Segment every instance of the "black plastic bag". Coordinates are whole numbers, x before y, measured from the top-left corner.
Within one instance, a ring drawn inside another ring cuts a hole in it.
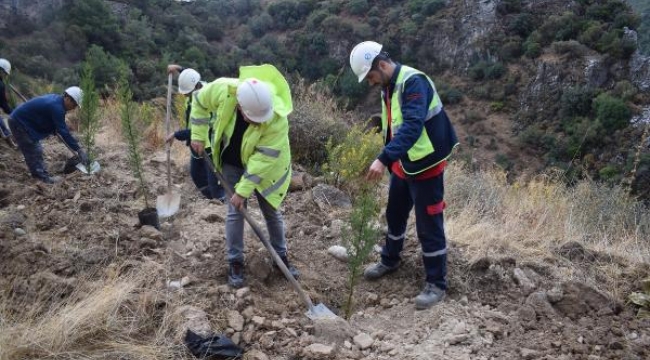
[[[188,329],[185,338],[185,344],[193,355],[201,359],[221,359],[238,358],[242,356],[244,351],[225,336],[220,334],[215,334],[208,337],[204,338]]]

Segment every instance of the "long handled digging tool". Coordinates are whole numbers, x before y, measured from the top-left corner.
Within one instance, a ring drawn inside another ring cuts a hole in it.
[[[180,204],[180,194],[172,191],[170,157],[171,145],[168,141],[167,146],[167,178],[168,186],[167,193],[157,197],[156,207],[159,217],[168,217],[174,215],[179,210]],[[166,129],[168,135],[171,131],[170,118],[171,101],[172,91],[172,74],[170,73],[168,77],[168,85],[166,109]]]
[[[79,162],[74,166],[81,172],[85,174],[93,174],[99,171],[101,168],[100,164],[96,161],[93,161],[90,165]],[[27,98],[18,91],[12,84],[8,84],[11,90],[23,100],[23,102],[28,102]],[[57,134],[58,139],[62,142],[71,153],[72,153],[75,157],[78,153],[68,146],[68,145],[61,136]]]
[[[338,318],[331,310],[321,303],[314,305],[310,298],[302,288],[300,284],[291,274],[286,266],[268,240],[258,225],[244,208],[238,210],[244,217],[271,255],[275,263],[280,269],[284,275],[294,288],[304,302],[308,309],[306,316],[313,320],[317,319]],[[230,184],[225,179],[221,173],[216,170],[209,156],[204,153],[203,158],[208,166],[220,181],[229,197],[233,197],[234,191]]]

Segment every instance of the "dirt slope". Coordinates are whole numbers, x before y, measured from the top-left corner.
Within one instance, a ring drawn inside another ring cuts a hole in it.
[[[138,227],[136,212],[142,208],[133,178],[129,175],[123,145],[116,145],[105,135],[100,139],[102,172],[94,178],[71,174],[62,184],[47,186],[32,182],[17,152],[0,143],[1,208],[0,213],[0,304],[5,316],[18,319],[30,310],[24,306],[37,300],[55,304],[118,268],[155,264],[156,270],[141,293],[158,293],[152,316],[168,307],[183,305],[197,306],[207,314],[211,331],[226,333],[247,350],[247,359],[647,359],[650,355],[650,321],[635,319],[634,309],[581,282],[578,269],[593,260],[578,247],[567,252],[562,260],[521,263],[516,259],[481,258],[450,243],[450,290],[446,302],[427,311],[415,311],[411,300],[419,291],[423,279],[417,242],[411,241],[406,245],[403,268],[389,278],[372,283],[362,281],[357,290],[357,310],[350,322],[350,333],[340,323],[334,331],[321,328],[302,315],[306,309],[278,271],[273,269],[262,246],[251,231],[246,232],[248,289],[235,292],[227,288],[224,255],[225,205],[198,198],[181,161],[174,165],[174,180],[182,194],[181,213],[161,225],[161,232]],[[321,302],[339,312],[346,295],[346,265],[327,255],[327,248],[340,242],[339,221],[341,209],[320,210],[315,204],[308,190],[290,193],[284,207],[291,258],[302,273],[301,283],[316,302]],[[152,184],[151,202],[165,187],[163,152],[147,155],[146,172]],[[45,145],[48,163],[53,170],[60,168],[67,155],[61,145],[51,141]],[[556,267],[576,267],[576,279],[556,278]],[[192,282],[181,290],[168,289],[167,282],[187,276]],[[250,209],[258,221],[261,217],[254,201]],[[179,339],[170,335],[166,339],[176,345],[181,345]],[[414,229],[411,224],[407,233],[413,241]]]

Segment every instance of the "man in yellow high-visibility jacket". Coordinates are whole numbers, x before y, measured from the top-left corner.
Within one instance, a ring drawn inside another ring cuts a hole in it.
[[[217,170],[221,171],[229,184],[234,185],[235,193],[228,201],[228,212],[226,222],[227,258],[229,262],[228,283],[235,289],[244,285],[244,244],[243,240],[244,218],[237,210],[246,206],[246,199],[255,193],[266,222],[272,246],[295,277],[299,276],[298,270],[288,263],[283,217],[278,209],[287,193],[291,177],[291,159],[288,132],[288,116],[293,109],[289,86],[286,80],[274,66],[266,65],[240,67],[240,78],[220,78],[206,85],[194,95],[192,111],[190,115],[192,148],[197,154],[202,154],[207,140],[211,145],[213,162]],[[215,116],[212,139],[208,139],[208,131],[211,112]]]
[[[369,280],[377,279],[396,270],[401,262],[400,256],[405,238],[407,221],[411,210],[415,209],[417,233],[422,249],[422,258],[426,274],[426,282],[423,290],[415,299],[416,309],[425,309],[439,302],[444,298],[447,289],[446,274],[447,252],[443,218],[444,203],[443,198],[444,191],[443,176],[447,159],[458,142],[453,126],[447,116],[432,80],[419,70],[394,62],[383,49],[382,45],[372,41],[365,41],[355,46],[350,55],[350,66],[360,82],[366,80],[371,85],[380,85],[382,90],[382,127],[385,143],[381,153],[371,165],[367,176],[368,180],[379,180],[387,169],[391,172],[389,196],[386,212],[388,230],[380,261],[365,269],[364,277]]]

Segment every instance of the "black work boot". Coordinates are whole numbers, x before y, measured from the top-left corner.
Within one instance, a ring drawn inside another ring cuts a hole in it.
[[[244,264],[238,261],[234,261],[229,263],[228,280],[228,284],[232,287],[237,289],[242,287],[244,284]]]
[[[294,267],[294,266],[290,264],[286,256],[280,256],[281,259],[289,271],[292,276],[297,280],[299,278],[300,274],[299,270]],[[277,264],[274,264],[274,265],[279,271],[279,266],[278,268]]]

